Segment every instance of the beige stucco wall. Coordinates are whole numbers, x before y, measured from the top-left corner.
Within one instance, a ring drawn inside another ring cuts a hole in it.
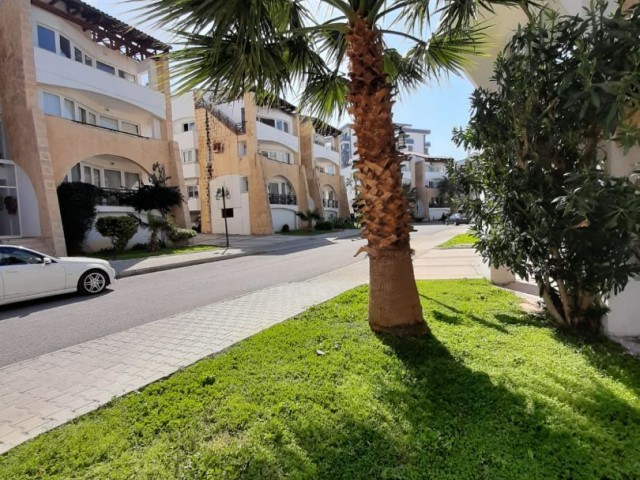
[[[283,177],[290,183],[297,198],[297,209],[304,212],[313,206],[323,212],[321,191],[322,185],[330,185],[336,192],[339,203],[340,217],[349,217],[349,211],[346,193],[341,176],[322,174],[315,168],[312,153],[313,128],[309,122],[300,122],[298,116],[293,116],[291,123],[293,134],[300,133],[300,151],[299,155],[284,146],[278,146],[277,150],[290,151],[292,164],[287,164],[266,158],[258,153],[261,149],[265,149],[273,142],[258,142],[257,137],[256,109],[251,93],[244,96],[246,127],[246,134],[237,135],[204,109],[196,109],[196,127],[198,134],[198,148],[200,152],[200,188],[202,232],[211,232],[211,221],[210,196],[216,192],[208,192],[209,180],[218,176],[239,175],[247,177],[249,189],[250,232],[255,235],[264,235],[274,233],[267,188],[268,182],[277,177]],[[207,124],[209,128],[210,145],[223,144],[223,152],[207,154]],[[246,155],[240,157],[238,144],[246,144]],[[209,157],[211,161],[211,174],[206,164]]]
[[[58,203],[52,156],[49,149],[48,133],[45,120],[38,106],[37,89],[32,39],[31,6],[27,0],[3,0],[0,4],[0,46],[0,103],[3,114],[6,139],[11,149],[11,159],[25,171],[34,187],[39,208],[42,248],[48,253],[62,255],[66,253],[64,238]]]

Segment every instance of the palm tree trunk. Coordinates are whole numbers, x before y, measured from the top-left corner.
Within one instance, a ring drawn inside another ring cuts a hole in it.
[[[354,120],[353,128],[357,139],[356,153],[360,156],[354,164],[359,185],[358,198],[359,210],[363,215],[363,235],[368,243],[365,249],[369,255],[370,275],[369,322],[372,330],[397,335],[423,335],[429,332],[423,317],[414,277],[409,238],[411,227],[407,201],[401,185],[400,154],[396,151],[394,126],[392,120],[393,93],[383,70],[383,47],[380,33],[370,28],[364,20],[359,19],[350,26],[347,36],[350,81],[348,98],[349,112]]]

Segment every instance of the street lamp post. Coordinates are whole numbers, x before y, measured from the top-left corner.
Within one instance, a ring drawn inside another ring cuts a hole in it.
[[[229,248],[229,239],[227,219],[226,199],[230,198],[229,190],[223,186],[218,188],[215,196],[216,200],[222,199],[223,205],[223,215],[225,228],[226,248]]]

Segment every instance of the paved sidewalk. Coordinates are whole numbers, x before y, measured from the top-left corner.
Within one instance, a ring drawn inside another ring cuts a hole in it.
[[[128,260],[111,260],[111,264],[120,278],[206,263],[262,253],[271,252],[295,246],[302,246],[339,239],[357,237],[361,234],[359,230],[346,230],[310,236],[292,236],[282,235],[254,236],[240,235],[230,236],[230,248],[224,248],[225,242],[225,235],[210,235],[202,234],[194,239],[193,245],[211,245],[223,247],[214,251],[181,254],[175,255],[164,255]]]
[[[217,353],[258,332],[302,312],[311,306],[326,301],[346,290],[368,282],[368,261],[362,261],[306,281],[282,284],[179,314],[9,366],[0,369],[0,453],[107,403],[113,398],[141,388],[205,357]],[[443,261],[429,271],[429,278],[449,278],[454,262],[462,262],[459,258],[442,256],[442,250],[430,250],[462,230],[454,228],[415,241],[417,273],[423,268],[418,265],[437,251],[434,257],[451,258],[450,262]]]

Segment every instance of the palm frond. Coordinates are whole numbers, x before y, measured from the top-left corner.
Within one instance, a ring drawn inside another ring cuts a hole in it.
[[[472,56],[482,55],[487,45],[486,29],[490,26],[486,24],[479,24],[464,30],[450,31],[446,26],[440,29],[433,34],[428,42],[417,44],[407,53],[407,57],[415,62],[420,62],[424,69],[426,77],[437,79],[449,73],[459,74],[471,61]]]
[[[299,103],[301,110],[310,116],[315,117],[324,122],[329,122],[334,115],[340,117],[346,112],[346,98],[348,91],[348,79],[343,75],[335,71],[322,71],[318,70],[309,73],[307,80],[303,86],[299,99]]]
[[[401,55],[396,49],[386,49],[384,53],[384,69],[389,82],[393,85],[400,91],[410,91],[414,90],[427,79],[427,73],[421,59],[414,57]]]

